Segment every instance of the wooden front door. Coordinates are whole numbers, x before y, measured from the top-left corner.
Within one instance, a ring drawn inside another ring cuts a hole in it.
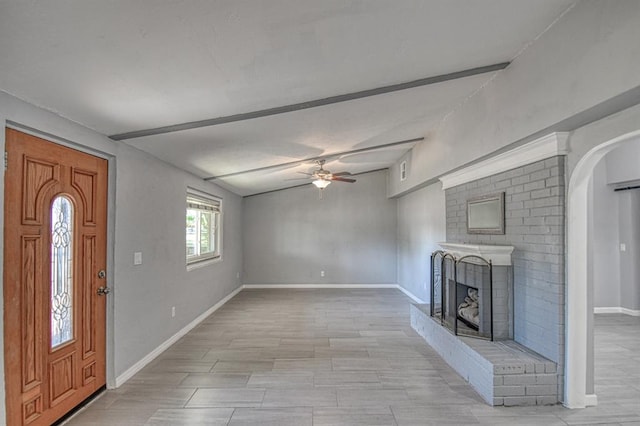
[[[6,159],[4,203],[4,329],[6,408],[8,425],[49,425],[72,409],[105,384],[105,319],[106,297],[98,294],[100,287],[106,287],[106,245],[107,161],[12,129],[6,129]]]

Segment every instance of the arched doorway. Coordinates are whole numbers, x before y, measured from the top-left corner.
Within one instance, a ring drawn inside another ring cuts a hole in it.
[[[591,324],[590,317],[594,313],[589,311],[588,299],[593,290],[589,285],[589,272],[588,268],[589,250],[588,244],[589,184],[595,166],[605,155],[622,144],[640,137],[640,129],[615,138],[598,145],[585,154],[577,164],[570,178],[567,196],[567,271],[565,357],[565,405],[570,408],[579,408],[596,404],[596,396],[587,390],[588,377],[593,377],[593,370],[588,367],[588,357],[593,354],[593,349],[589,344],[593,331],[589,324]]]

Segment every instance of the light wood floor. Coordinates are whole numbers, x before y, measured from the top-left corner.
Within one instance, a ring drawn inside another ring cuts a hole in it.
[[[606,344],[597,351],[599,406],[582,410],[567,410],[560,406],[505,408],[490,408],[480,398],[409,326],[409,299],[397,290],[328,290],[247,290],[243,291],[120,388],[108,391],[69,421],[68,425],[373,425],[493,425],[640,424],[640,384],[639,380],[640,318],[613,316],[598,316],[596,339]],[[625,327],[635,335],[630,339],[617,335]],[[634,362],[635,374],[629,374],[622,365]]]

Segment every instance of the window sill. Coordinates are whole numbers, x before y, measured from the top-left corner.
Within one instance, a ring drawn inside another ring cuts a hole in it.
[[[186,270],[189,271],[196,269],[199,269],[203,267],[209,266],[216,263],[220,262],[222,260],[222,256],[217,256],[217,257],[195,261],[186,265]]]

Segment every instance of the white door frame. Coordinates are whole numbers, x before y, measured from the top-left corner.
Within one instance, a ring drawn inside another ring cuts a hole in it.
[[[594,371],[587,371],[587,355],[594,350],[588,347],[588,336],[594,331],[588,329],[589,317],[594,312],[588,312],[588,295],[594,291],[588,284],[588,225],[588,215],[593,213],[588,210],[589,186],[594,167],[609,152],[625,142],[640,137],[640,129],[612,139],[593,148],[581,158],[570,177],[567,196],[567,276],[565,345],[566,349],[565,368],[565,398],[564,405],[570,408],[580,408],[597,404],[596,394],[587,394],[587,375]]]

